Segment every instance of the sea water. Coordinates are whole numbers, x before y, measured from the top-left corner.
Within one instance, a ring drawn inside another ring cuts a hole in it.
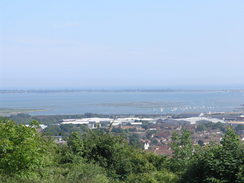
[[[135,92],[137,91],[129,92],[108,92],[94,91],[90,92],[84,91],[78,91],[76,92],[34,92],[0,93],[0,108],[19,109],[39,109],[42,111],[32,112],[29,113],[33,115],[60,114],[75,114],[90,113],[113,114],[163,114],[178,113],[201,112],[228,112],[243,109],[242,105],[244,104],[244,91],[181,91],[159,92]]]

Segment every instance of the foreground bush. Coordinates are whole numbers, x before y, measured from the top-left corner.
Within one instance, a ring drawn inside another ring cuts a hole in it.
[[[218,144],[213,144],[199,149],[195,152],[191,162],[192,163],[186,171],[182,178],[182,183],[200,183],[198,182],[207,183],[244,183],[244,149],[243,145],[240,141],[239,137],[237,136],[232,128],[229,128],[226,133],[220,145]]]
[[[68,138],[67,145],[57,145],[47,138],[42,136],[36,129],[38,125],[37,121],[32,122],[31,127],[22,125],[18,125],[11,121],[5,119],[0,122],[0,182],[7,183],[101,183],[185,183],[244,183],[244,148],[243,144],[233,130],[229,128],[220,144],[211,144],[205,147],[193,146],[190,133],[183,130],[181,134],[174,134],[172,138],[172,146],[173,153],[172,157],[161,156],[145,152],[129,145],[127,141],[122,137],[103,132],[90,131],[82,135],[75,133]]]
[[[35,128],[29,127],[22,125],[18,125],[11,121],[6,121],[3,123],[0,122],[0,173],[8,175],[17,174],[23,174],[21,175],[31,174],[35,173],[35,170],[41,167],[48,166],[52,161],[53,156],[50,152],[51,149],[47,140],[41,137],[41,135],[37,132]]]
[[[129,176],[126,182],[127,183],[177,183],[179,179],[178,180],[178,176],[170,172],[166,171],[155,171],[157,172],[152,172],[140,174],[133,174]]]
[[[80,137],[76,134],[74,134],[69,138],[68,142],[68,146],[72,153],[81,157],[85,159],[89,162],[93,162],[106,169],[107,175],[115,179],[125,180],[129,174],[134,174],[144,173],[148,172],[155,171],[160,168],[158,167],[164,168],[164,161],[166,161],[166,158],[158,156],[155,160],[155,155],[145,153],[128,145],[128,144],[123,138],[106,133],[102,133],[90,132]],[[162,164],[157,165],[158,161]]]

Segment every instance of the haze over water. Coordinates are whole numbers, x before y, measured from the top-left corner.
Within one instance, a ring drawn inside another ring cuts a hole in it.
[[[26,0],[16,1],[0,1],[0,89],[64,89],[77,89],[91,88],[96,89],[107,88],[111,89],[126,88],[172,88],[195,89],[244,89],[244,56],[243,51],[244,33],[244,4],[244,0],[231,1],[227,0],[185,1],[137,1],[114,1],[110,0],[98,1],[82,1],[74,0],[66,1],[54,0],[30,1]],[[88,112],[109,114],[114,113],[126,113],[155,114],[220,111],[234,111],[244,103],[242,92],[198,92],[80,92],[46,93],[0,93],[0,108],[23,109],[39,109],[43,110],[32,114],[75,114]]]

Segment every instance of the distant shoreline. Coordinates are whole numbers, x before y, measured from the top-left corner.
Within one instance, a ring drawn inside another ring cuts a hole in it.
[[[28,109],[20,108],[22,109],[10,108],[0,108],[0,117],[1,115],[4,116],[9,115],[20,114],[25,113],[29,114],[27,113],[38,112],[45,111],[45,109]]]
[[[182,89],[122,89],[118,90],[98,89],[79,89],[81,90],[75,89],[69,89],[51,90],[19,90],[15,89],[17,90],[0,90],[0,94],[11,93],[60,93],[85,92],[95,92],[93,93],[100,92],[115,92],[113,93],[120,92],[142,92],[140,93],[147,92],[169,92],[244,92],[244,89],[222,89],[218,90],[212,89],[214,90],[208,89],[200,89],[196,90],[188,89],[190,90]]]

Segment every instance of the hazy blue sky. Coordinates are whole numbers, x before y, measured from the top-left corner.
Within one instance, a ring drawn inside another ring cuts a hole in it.
[[[32,88],[36,89],[51,88],[148,88],[216,87],[244,87],[244,0],[206,0],[202,1],[192,0],[150,0],[125,0],[121,1],[111,0],[84,1],[80,0],[0,0],[0,88]]]

